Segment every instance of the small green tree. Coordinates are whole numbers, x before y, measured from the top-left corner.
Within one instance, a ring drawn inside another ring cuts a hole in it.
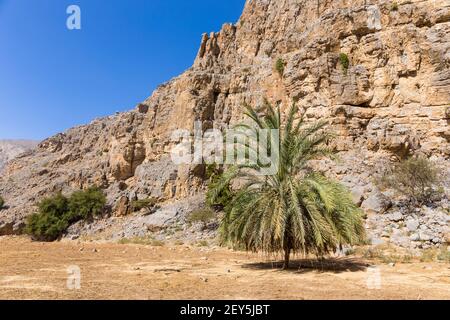
[[[275,65],[275,68],[279,75],[282,76],[284,75],[285,65],[286,65],[285,61],[281,58],[278,58]]]
[[[392,165],[386,168],[380,177],[376,179],[377,184],[380,189],[393,189],[400,196],[404,196],[413,206],[421,205],[432,202],[433,198],[440,193],[440,181],[438,168],[428,159],[424,157],[412,157]]]
[[[2,210],[5,204],[5,203],[4,199],[0,196],[0,210]]]
[[[341,53],[339,57],[340,63],[345,73],[347,74],[350,65],[350,61],[348,55],[344,53]]]
[[[35,213],[28,217],[25,232],[31,235],[34,239],[42,241],[53,241],[59,238],[69,225],[68,204],[68,199],[61,194],[59,194],[45,199],[38,204],[38,213]]]
[[[393,2],[391,5],[391,11],[397,11],[399,10],[399,6],[397,2]]]
[[[85,190],[77,191],[72,194],[69,199],[68,204],[68,213],[70,218],[70,222],[88,219],[102,214],[106,203],[106,198],[103,192],[98,188],[96,187],[92,187]]]
[[[215,190],[211,191],[212,198],[220,193],[221,189],[228,186],[235,179],[242,181],[243,186],[238,188],[221,223],[220,231],[223,243],[245,248],[250,251],[272,253],[284,252],[284,268],[288,268],[291,252],[305,254],[312,253],[318,256],[322,256],[342,246],[363,243],[365,239],[363,213],[353,202],[349,191],[339,183],[332,181],[308,167],[308,162],[315,159],[332,156],[332,151],[326,146],[331,137],[325,130],[326,122],[306,123],[303,116],[296,120],[298,109],[294,104],[289,113],[287,119],[283,124],[280,109],[267,104],[265,116],[260,115],[252,107],[247,107],[246,115],[253,121],[254,126],[242,125],[246,130],[254,130],[253,138],[257,139],[260,130],[279,131],[279,151],[269,142],[268,150],[273,153],[277,170],[272,175],[262,174],[264,166],[260,163],[256,164],[237,165],[228,169],[223,175]],[[247,143],[244,147],[258,146],[257,140],[253,143]]]

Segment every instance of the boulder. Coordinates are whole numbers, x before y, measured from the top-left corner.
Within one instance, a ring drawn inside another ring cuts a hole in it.
[[[367,213],[372,214],[378,214],[383,212],[384,210],[383,202],[380,199],[379,195],[375,193],[373,193],[369,195],[369,197],[364,201],[363,201],[361,206]]]
[[[361,206],[364,200],[365,190],[365,188],[363,187],[357,186],[353,188],[352,187],[351,192],[352,198],[355,203],[359,206]]]
[[[395,212],[389,215],[389,217],[390,221],[397,222],[399,222],[403,220],[403,214],[401,212],[397,211],[398,212]]]
[[[407,228],[410,232],[414,232],[418,230],[420,224],[418,220],[409,220],[406,222],[406,226]]]

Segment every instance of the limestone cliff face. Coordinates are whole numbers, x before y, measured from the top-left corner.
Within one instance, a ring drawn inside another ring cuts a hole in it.
[[[248,0],[241,18],[235,25],[225,24],[220,32],[203,35],[198,55],[192,67],[183,74],[158,88],[148,99],[131,111],[95,121],[88,125],[75,128],[42,142],[37,150],[12,162],[1,177],[0,192],[11,208],[0,213],[0,234],[20,229],[23,218],[31,212],[36,201],[43,196],[58,191],[68,191],[94,184],[106,188],[112,210],[123,197],[131,199],[153,196],[161,200],[178,199],[195,194],[203,189],[203,168],[199,166],[176,166],[170,161],[171,135],[174,129],[193,129],[194,121],[202,120],[204,130],[213,127],[221,128],[242,118],[243,103],[256,105],[265,98],[286,108],[294,99],[301,107],[306,107],[309,119],[327,119],[338,136],[334,145],[348,163],[337,168],[323,164],[323,169],[335,174],[352,188],[363,188],[362,201],[371,197],[370,174],[380,160],[413,152],[420,152],[438,159],[448,167],[450,151],[450,0],[419,0],[397,1],[398,7],[392,1],[356,0]],[[286,64],[282,74],[273,68],[279,58]],[[349,61],[348,68],[343,68],[340,57],[345,54]]]

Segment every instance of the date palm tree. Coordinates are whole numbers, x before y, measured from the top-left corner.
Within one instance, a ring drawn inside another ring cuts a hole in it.
[[[266,151],[276,153],[278,164],[276,172],[272,175],[261,175],[264,169],[262,163],[237,165],[227,168],[218,182],[211,186],[207,196],[210,204],[231,185],[241,185],[234,189],[234,195],[225,209],[225,215],[221,223],[220,232],[223,243],[237,245],[249,251],[257,252],[261,251],[270,254],[284,252],[284,268],[288,269],[291,253],[305,255],[311,253],[321,257],[347,244],[351,245],[361,243],[365,237],[362,212],[353,202],[348,190],[343,186],[308,167],[310,160],[334,156],[327,144],[332,137],[325,129],[327,123],[322,121],[311,124],[305,123],[304,115],[296,119],[299,110],[294,104],[288,113],[286,120],[283,124],[279,107],[274,108],[266,102],[266,113],[262,115],[248,105],[245,113],[253,125],[241,124],[237,128],[254,131],[253,138],[256,139],[261,130],[279,130],[279,148],[275,148],[269,143]],[[242,146],[253,152],[252,148],[255,144],[247,143]]]

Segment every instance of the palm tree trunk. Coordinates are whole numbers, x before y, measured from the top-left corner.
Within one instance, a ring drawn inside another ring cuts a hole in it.
[[[284,261],[283,270],[285,270],[289,269],[290,258],[290,254],[291,250],[290,248],[286,248],[285,250],[285,254]]]

